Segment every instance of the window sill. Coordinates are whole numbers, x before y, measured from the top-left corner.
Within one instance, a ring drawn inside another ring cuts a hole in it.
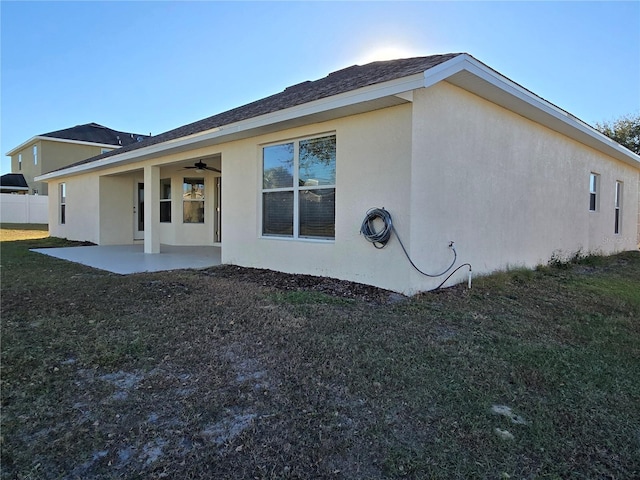
[[[318,238],[311,238],[299,237],[299,238],[270,235],[260,235],[259,238],[265,240],[272,240],[292,242],[314,243],[331,244],[335,244],[335,238],[328,239]]]

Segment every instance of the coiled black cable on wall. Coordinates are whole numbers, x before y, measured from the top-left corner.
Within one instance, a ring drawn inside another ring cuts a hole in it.
[[[392,232],[396,236],[405,255],[414,269],[423,275],[432,278],[441,277],[450,271],[453,267],[457,259],[457,253],[452,240],[449,245],[453,253],[453,259],[450,265],[442,272],[435,274],[426,273],[417,267],[410,257],[400,237],[394,227],[390,213],[383,208],[371,208],[366,214],[361,226],[360,233],[364,236],[366,240],[372,243],[374,247],[380,249],[384,248],[390,239]],[[466,266],[469,267],[469,289],[471,281],[471,264],[465,263],[453,270],[435,290],[441,288],[447,280],[461,268]],[[383,222],[383,229],[376,231],[374,223],[377,218]]]

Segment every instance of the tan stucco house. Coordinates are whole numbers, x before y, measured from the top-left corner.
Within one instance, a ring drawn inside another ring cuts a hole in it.
[[[143,242],[146,254],[158,254],[161,245],[218,245],[223,263],[339,278],[374,285],[409,294],[434,288],[443,280],[423,275],[411,266],[394,233],[383,248],[374,248],[360,232],[364,218],[373,206],[386,209],[411,261],[425,273],[452,272],[458,264],[469,263],[478,274],[513,266],[534,266],[548,261],[553,255],[586,252],[609,253],[637,248],[639,237],[639,199],[640,157],[609,139],[575,117],[543,99],[466,54],[449,54],[379,62],[346,68],[315,81],[304,82],[269,97],[92,158],[36,178],[50,185],[50,233],[56,236],[108,245]],[[457,271],[448,283],[467,280],[467,269]],[[371,230],[383,231],[382,218],[373,216]],[[448,271],[453,258],[452,241],[458,257]]]
[[[145,139],[148,135],[117,131],[95,123],[89,123],[34,136],[5,154],[11,157],[11,173],[22,174],[28,185],[28,194],[48,195],[48,187],[46,182],[36,181],[36,177],[80,161]]]

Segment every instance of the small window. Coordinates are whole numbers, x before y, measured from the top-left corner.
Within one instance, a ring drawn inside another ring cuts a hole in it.
[[[61,183],[59,186],[59,218],[60,224],[66,224],[66,183]]]
[[[589,189],[590,193],[589,206],[589,210],[594,212],[598,210],[598,199],[599,179],[599,175],[591,172],[590,177],[590,185]]]
[[[22,170],[22,153],[18,154],[18,170]]]
[[[165,223],[171,223],[171,179],[160,179],[160,222]]]
[[[33,151],[34,165],[37,165],[38,163],[38,152],[37,145],[34,145],[33,147]]]
[[[621,212],[622,190],[622,185],[623,185],[621,181],[616,181],[615,186],[614,211],[614,234],[619,234],[621,227],[620,223],[621,219]]]
[[[204,178],[184,178],[183,185],[183,223],[204,223],[204,209],[205,205],[204,186]]]

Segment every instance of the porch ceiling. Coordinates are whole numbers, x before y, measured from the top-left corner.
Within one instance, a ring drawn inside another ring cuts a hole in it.
[[[211,167],[218,170],[222,171],[221,154],[213,154],[215,155],[201,156],[196,156],[169,163],[159,163],[158,165],[161,169],[161,175],[168,175],[176,173],[193,174],[197,171],[192,167],[198,162],[203,162],[207,167]],[[130,164],[131,169],[109,174],[106,176],[129,176],[134,173],[138,173],[142,176],[144,169],[138,164]],[[208,169],[205,171],[214,175],[219,173]]]

